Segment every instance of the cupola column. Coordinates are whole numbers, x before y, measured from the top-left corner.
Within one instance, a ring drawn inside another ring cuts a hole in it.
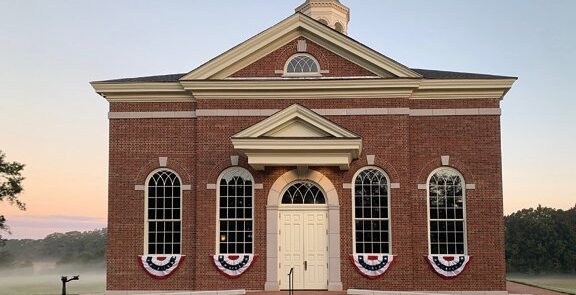
[[[300,12],[342,33],[347,35],[350,16],[350,10],[346,5],[341,4],[339,0],[306,0],[303,4],[296,8],[296,12]]]

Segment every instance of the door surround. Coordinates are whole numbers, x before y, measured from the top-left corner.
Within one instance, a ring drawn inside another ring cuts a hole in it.
[[[302,180],[312,181],[322,189],[325,195],[328,208],[328,291],[341,291],[343,288],[341,280],[340,263],[340,207],[337,192],[332,182],[320,172],[314,170],[304,169],[294,169],[280,176],[274,183],[269,191],[267,203],[266,238],[266,282],[264,288],[266,290],[275,291],[279,290],[279,279],[287,279],[287,274],[278,274],[278,265],[279,261],[278,252],[278,245],[279,235],[278,231],[279,211],[279,207],[281,199],[281,194],[288,185],[295,181]]]

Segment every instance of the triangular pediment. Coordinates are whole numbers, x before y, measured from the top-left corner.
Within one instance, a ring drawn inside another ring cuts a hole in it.
[[[280,126],[268,132],[263,135],[264,137],[277,138],[320,138],[333,137],[333,136],[321,129],[299,118],[295,118]]]
[[[323,117],[309,109],[297,104],[295,104],[276,113],[264,120],[232,136],[232,138],[250,138],[254,139],[259,138],[358,138],[357,135]]]
[[[382,78],[420,78],[421,75],[401,64],[387,57],[311,18],[301,13],[296,13],[268,29],[231,49],[197,68],[182,77],[180,81],[191,80],[214,80],[225,79],[297,38],[305,38],[324,48]]]
[[[236,134],[231,137],[235,150],[245,155],[248,159],[248,163],[255,169],[261,170],[268,166],[336,166],[347,170],[351,162],[359,157],[362,149],[362,139],[357,135],[334,123],[311,110],[296,104],[282,110]]]

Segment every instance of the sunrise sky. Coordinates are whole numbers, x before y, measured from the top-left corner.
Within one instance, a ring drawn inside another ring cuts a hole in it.
[[[114,0],[85,1],[69,0],[54,1],[0,0],[0,149],[6,153],[8,160],[25,163],[25,191],[20,198],[27,203],[28,211],[19,211],[5,203],[0,204],[0,214],[5,215],[13,233],[9,238],[40,238],[55,231],[88,230],[106,226],[107,174],[107,102],[93,91],[88,82],[106,79],[187,72],[290,15],[303,0],[120,1]],[[570,88],[574,83],[576,64],[576,17],[576,1],[570,0],[488,0],[478,1],[444,0],[435,1],[343,0],[351,9],[350,36],[410,67],[475,72],[516,76],[520,78],[502,102],[502,123],[505,212],[510,213],[522,208],[542,205],[565,209],[576,205],[576,188],[573,169],[576,165],[576,97]]]

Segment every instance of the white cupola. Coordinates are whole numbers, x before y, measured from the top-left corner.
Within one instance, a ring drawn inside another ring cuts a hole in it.
[[[341,4],[339,0],[306,0],[303,4],[296,8],[296,12],[300,12],[342,33],[347,35],[350,16],[350,10],[346,5]]]

